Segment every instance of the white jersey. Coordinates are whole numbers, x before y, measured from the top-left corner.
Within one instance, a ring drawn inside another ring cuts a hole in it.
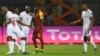
[[[28,14],[24,11],[20,13],[20,17],[23,23],[29,25],[31,24],[32,16],[30,13]]]
[[[91,17],[93,17],[93,14],[91,10],[89,8],[87,11],[83,11],[82,13],[83,25],[83,29],[88,29],[90,24],[91,24]]]
[[[19,20],[19,16],[16,14],[14,14],[10,11],[8,11],[6,15],[6,20],[9,20],[10,18],[11,22],[10,24],[7,24],[7,36],[12,36],[13,39],[17,39],[17,37],[21,37],[19,38],[24,37],[25,37],[23,32],[22,32],[18,26],[17,20]],[[13,23],[13,24],[12,25],[12,23]]]
[[[13,20],[15,21],[15,25],[12,32],[14,33],[12,35],[14,39],[25,37],[23,32],[21,30],[19,26],[18,27],[18,22],[16,21],[20,20],[20,19],[19,15],[15,14],[13,14]]]
[[[6,21],[8,21],[13,18],[13,13],[10,11],[9,10],[6,14]],[[12,28],[13,24],[12,26],[12,23],[8,24],[7,25],[7,29],[10,28],[8,29]]]
[[[27,25],[30,25],[31,24],[32,16],[30,12],[29,14],[24,11],[20,13],[20,17],[22,22],[23,23]],[[22,28],[23,33],[24,31],[25,37],[28,37],[29,32],[30,28],[26,26],[21,26]]]
[[[15,27],[19,27],[18,24],[18,22],[16,21],[20,20],[20,19],[19,15],[15,14],[13,14],[13,19],[15,22]]]

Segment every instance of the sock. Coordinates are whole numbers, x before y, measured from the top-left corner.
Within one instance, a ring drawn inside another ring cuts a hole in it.
[[[45,49],[44,48],[44,44],[43,39],[40,39],[41,45],[41,50]]]
[[[84,42],[84,52],[87,52],[87,46],[88,46],[86,42]]]
[[[95,45],[94,41],[90,40],[90,44],[95,48],[97,48],[96,43]]]
[[[34,34],[32,38],[32,39],[35,49],[38,49],[37,42],[35,36],[36,38],[36,34]]]
[[[37,42],[35,38],[34,41],[33,41],[35,49],[38,50]]]
[[[25,40],[21,40],[21,45],[20,43],[21,47],[22,52],[25,52]]]
[[[13,41],[9,41],[8,44],[9,49],[10,53],[14,53],[13,48],[14,50],[14,42]]]
[[[15,43],[16,47],[17,46],[19,50],[21,49],[20,46],[16,40]]]

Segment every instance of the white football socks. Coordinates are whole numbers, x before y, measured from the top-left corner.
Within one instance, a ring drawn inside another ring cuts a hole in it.
[[[9,49],[10,53],[14,53],[14,50],[13,52],[14,48],[14,42],[13,41],[9,41],[8,44]]]
[[[84,52],[87,52],[87,47],[88,45],[85,41],[83,45],[84,45]]]
[[[21,45],[20,43],[21,47],[22,52],[25,52],[25,40],[21,40]]]
[[[97,48],[96,43],[95,45],[94,41],[91,40],[90,43],[94,48]]]

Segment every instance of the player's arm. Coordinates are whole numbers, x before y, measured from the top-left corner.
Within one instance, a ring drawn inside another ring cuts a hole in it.
[[[44,20],[44,15],[42,11],[40,10],[39,9],[39,14],[41,22],[38,26],[36,30],[37,31],[39,29],[42,24],[43,26]]]
[[[70,23],[70,24],[74,24],[79,23],[82,21],[82,18],[79,18],[79,19]]]
[[[91,29],[93,25],[94,21],[94,17],[92,17],[94,16],[90,17],[91,22],[89,26],[90,28],[88,29]]]
[[[44,14],[40,9],[39,14],[41,22],[40,24],[41,26],[44,22]]]
[[[3,25],[5,26],[7,24],[11,23],[11,19],[7,20],[6,23],[5,21]]]
[[[25,24],[22,22],[20,16],[17,20],[18,23],[24,26],[30,27],[30,25]]]
[[[22,22],[20,21],[22,20],[17,20],[18,23],[24,26],[30,27],[30,25],[25,24]]]
[[[30,25],[24,24],[22,21],[23,13],[20,13],[20,16],[17,21],[18,23],[24,26],[30,27]]]
[[[44,14],[40,9],[39,14],[42,25],[44,22]]]

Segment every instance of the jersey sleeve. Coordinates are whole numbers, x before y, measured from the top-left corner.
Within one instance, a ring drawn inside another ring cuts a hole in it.
[[[93,17],[93,13],[90,9],[89,13],[89,17]]]
[[[13,13],[9,12],[6,16],[6,21],[10,21],[8,20],[13,18]]]
[[[7,15],[7,18],[10,19],[14,16],[13,15],[10,11]]]
[[[44,15],[42,11],[40,9],[39,11],[39,15],[41,20],[45,19],[44,18]]]

